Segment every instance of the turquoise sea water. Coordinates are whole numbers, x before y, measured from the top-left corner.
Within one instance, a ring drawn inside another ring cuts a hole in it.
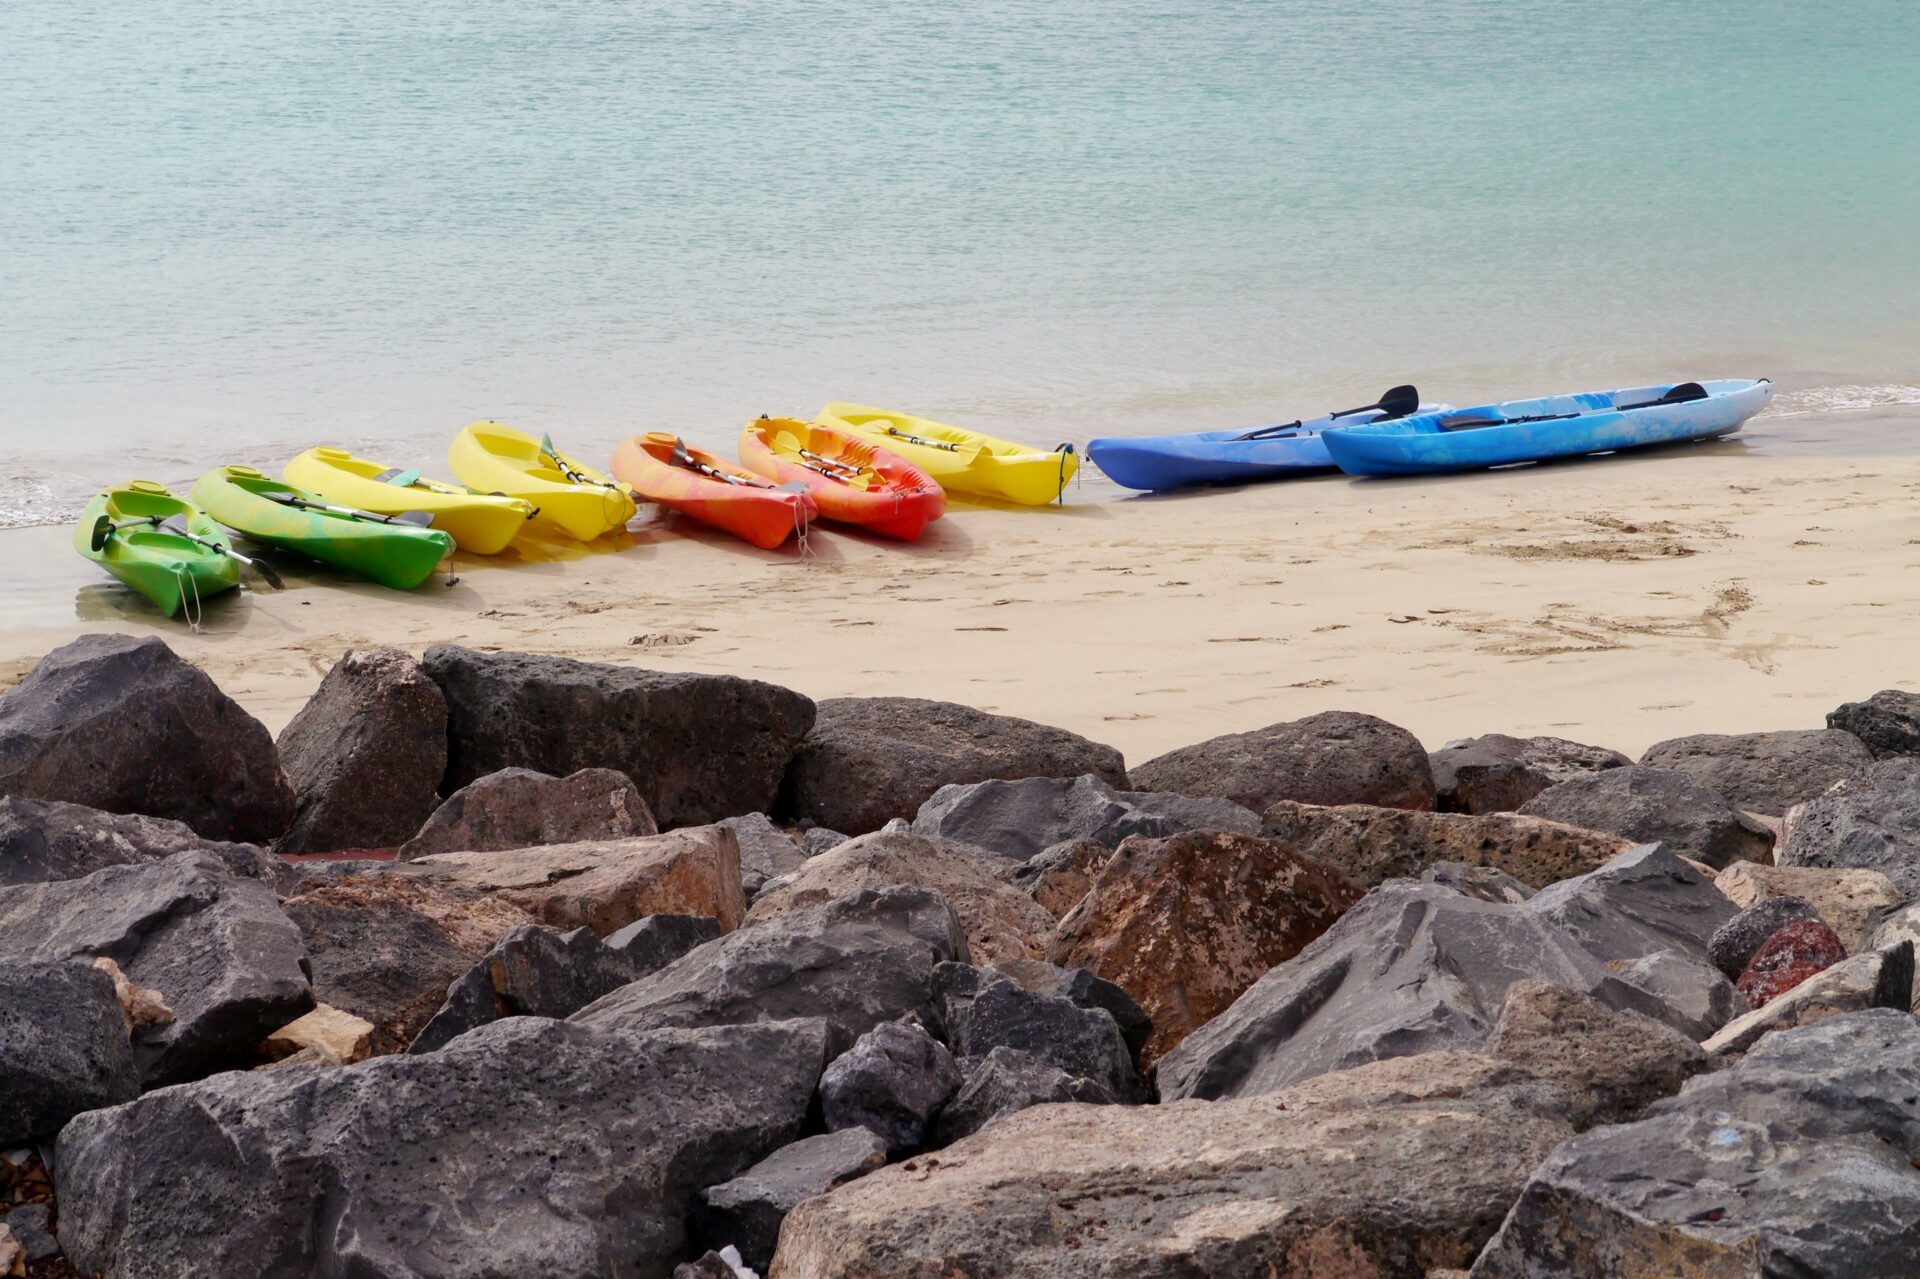
[[[552,433],[592,457],[632,430],[666,428],[722,445],[760,411],[810,413],[827,398],[890,403],[1038,441],[1271,420],[1361,402],[1399,380],[1454,403],[1697,375],[1775,375],[1788,409],[1920,399],[1920,5],[1910,0],[1297,0],[985,0],[930,6],[791,0],[734,3],[10,0],[0,11],[0,500],[13,520],[48,516],[103,480],[138,471],[175,479],[217,459],[269,463],[322,438],[427,461],[460,424],[487,415]]]

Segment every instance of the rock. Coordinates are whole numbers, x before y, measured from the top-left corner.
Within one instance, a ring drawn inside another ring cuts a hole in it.
[[[962,1083],[962,1073],[947,1048],[913,1023],[883,1022],[863,1034],[853,1047],[830,1063],[819,1086],[825,1125],[831,1133],[854,1128],[876,1135],[884,1153],[896,1157],[911,1153],[924,1143],[931,1121]]]
[[[885,1165],[886,1144],[866,1129],[850,1128],[804,1139],[777,1151],[732,1180],[707,1190],[696,1202],[692,1222],[695,1240],[713,1245],[735,1244],[745,1265],[764,1270],[772,1260],[782,1220],[802,1202]]]
[[[851,838],[843,833],[820,826],[810,826],[801,833],[799,841],[807,857],[817,856],[828,851]]]
[[[261,880],[279,892],[289,891],[300,876],[286,861],[254,845],[205,839],[181,822],[130,814],[109,813],[77,804],[0,795],[0,887],[82,877],[107,867],[156,861],[185,851],[215,856],[231,873]]]
[[[1723,735],[1699,734],[1656,743],[1643,754],[1640,764],[1682,771],[1741,808],[1768,815],[1783,815],[1789,808],[1815,798],[1836,783],[1868,770],[1874,757],[1859,739],[1847,732],[1825,729]]]
[[[24,1246],[17,1240],[7,1225],[0,1223],[0,1273],[24,1276],[26,1259]]]
[[[790,767],[781,795],[784,812],[855,835],[876,831],[893,818],[909,818],[943,786],[1001,779],[1094,775],[1117,788],[1128,784],[1124,761],[1118,751],[1062,729],[945,702],[899,697],[831,698],[820,703],[818,717]]]
[[[1850,952],[1860,949],[1878,917],[1898,907],[1906,899],[1885,875],[1874,871],[1857,871],[1735,863],[1715,876],[1716,887],[1742,909],[1772,896],[1800,896],[1811,902]]]
[[[1707,965],[1709,940],[1738,910],[1718,889],[1715,882],[1661,844],[1632,848],[1593,872],[1549,886],[1530,898],[1522,908],[1552,921],[1603,961],[1630,961],[1666,948]]]
[[[891,887],[858,893],[755,924],[698,947],[651,976],[618,989],[573,1015],[572,1021],[637,1030],[718,1025],[809,1017],[827,1018],[849,1042],[881,1022],[932,1011],[934,965],[969,956],[959,918],[938,894],[917,888]]]
[[[1616,959],[1606,965],[1623,982],[1655,1000],[1654,1008],[1644,1010],[1694,1040],[1702,1039],[1750,1009],[1748,1004],[1730,981],[1707,961],[1675,950],[1663,949],[1630,961]]]
[[[1519,907],[1481,902],[1436,885],[1394,881],[1373,890],[1299,955],[1273,968],[1225,1011],[1202,1026],[1156,1064],[1158,1091],[1163,1100],[1254,1096],[1378,1059],[1481,1046],[1490,1033],[1512,982],[1532,977],[1590,995],[1608,1006],[1658,1014],[1668,1011],[1649,995],[1627,984],[1541,914]]]
[[[181,1275],[432,1276],[607,1274],[664,1275],[685,1252],[685,1219],[699,1190],[725,1181],[798,1136],[827,1053],[828,1030],[818,1022],[631,1034],[538,1018],[515,1018],[478,1029],[438,1053],[384,1058],[346,1069],[227,1074],[84,1115],[62,1131],[57,1162],[60,1239],[78,1269],[128,1279]]]
[[[113,983],[116,999],[122,1011],[124,1025],[128,1034],[132,1034],[136,1027],[142,1028],[162,1026],[175,1020],[174,1014],[158,991],[134,985],[112,958],[100,957],[93,960],[92,967],[105,973]]]
[[[1442,1055],[1372,1065],[1274,1097],[1140,1107],[1042,1106],[1011,1115],[945,1151],[883,1169],[795,1208],[783,1227],[774,1279],[865,1279],[869,1276],[1020,1276],[1024,1279],[1078,1279],[1085,1276],[1286,1276],[1302,1279],[1421,1279],[1431,1268],[1469,1264],[1535,1166],[1571,1133],[1555,1110],[1565,1099],[1512,1066],[1467,1053]]]
[[[1132,784],[1146,789],[1187,795],[1223,797],[1260,814],[1283,800],[1325,806],[1356,804],[1422,810],[1435,807],[1435,786],[1426,751],[1409,732],[1372,716],[1350,712],[1331,711],[1249,732],[1221,736],[1162,755],[1132,770]]]
[[[287,915],[298,925],[311,959],[314,993],[321,1001],[373,1023],[370,1049],[376,1056],[403,1051],[440,1008],[450,984],[463,975],[510,929],[535,922],[519,907],[455,883],[393,873],[320,881],[284,904]]]
[[[1736,984],[1752,1009],[1758,1009],[1807,978],[1845,959],[1846,950],[1832,930],[1816,918],[1788,924],[1772,933],[1755,953]]]
[[[1272,840],[1213,832],[1192,832],[1163,839],[1133,837],[1123,842],[1083,900],[1061,921],[1047,958],[1060,966],[1086,969],[1124,989],[1150,1015],[1154,1030],[1141,1057],[1149,1065],[1203,1023],[1226,1009],[1273,966],[1296,955],[1359,899],[1359,891],[1339,873]]]
[[[932,1148],[946,1147],[1006,1117],[1035,1106],[1056,1103],[1115,1105],[1119,1100],[1103,1083],[1071,1074],[1027,1051],[1001,1046],[982,1057],[966,1058],[958,1064],[965,1075],[960,1087],[938,1116],[927,1144]]]
[[[111,812],[140,814],[180,821],[207,838],[254,842],[271,841],[293,820],[294,796],[267,730],[222,693],[202,671],[179,658],[160,639],[89,633],[46,655],[20,683],[0,697],[0,794],[69,802]]]
[[[177,1082],[234,1064],[236,1058],[251,1053],[267,1034],[314,1007],[301,935],[264,883],[230,875],[217,859],[185,852],[160,861],[105,868],[83,878],[0,889],[0,962],[113,959],[132,983],[158,991],[175,1016],[173,1021],[139,1028],[132,1047],[143,1080],[149,1086]]]
[[[1679,771],[1635,765],[1594,773],[1556,784],[1520,806],[1519,813],[1647,843],[1664,843],[1681,854],[1720,868],[1737,859],[1771,860],[1774,836],[1763,824],[1744,814],[1723,796]]]
[[[120,1005],[108,974],[76,962],[40,963],[0,960],[0,1144],[10,1147],[38,1137],[51,1137],[75,1114],[128,1101],[139,1094],[140,1082]]]
[[[1635,1012],[1611,1009],[1584,995],[1534,979],[1513,982],[1484,1049],[1489,1056],[1516,1063],[1538,1078],[1560,1085],[1571,1102],[1569,1117],[1578,1132],[1598,1124],[1630,1122],[1652,1102],[1676,1093],[1688,1078],[1707,1068],[1709,1058],[1694,1041],[1666,1025]]]
[[[448,797],[398,850],[399,861],[447,852],[515,850],[537,846],[622,839],[659,833],[648,805],[626,774],[605,768],[586,768],[562,778],[518,767],[502,769],[477,779]]]
[[[951,840],[906,833],[877,832],[856,838],[804,863],[798,871],[765,889],[748,913],[748,923],[759,924],[862,890],[904,885],[937,891],[951,906],[965,928],[970,954],[981,963],[1043,955],[1056,920],[1040,906],[1001,877],[1005,860],[983,850]]]
[[[1714,932],[1709,941],[1709,957],[1720,971],[1735,980],[1744,972],[1755,953],[1776,931],[1788,924],[1804,920],[1820,920],[1819,912],[1807,899],[1791,895],[1761,899],[1743,909]]]
[[[1094,840],[1076,840],[1050,846],[1025,863],[1012,866],[1007,873],[1008,881],[1029,895],[1057,920],[1069,912],[1089,891],[1098,872],[1112,857],[1113,849]]]
[[[753,813],[730,818],[720,824],[733,830],[740,845],[743,889],[748,902],[754,901],[768,881],[790,875],[804,867],[811,855],[762,813]]]
[[[1862,702],[1844,704],[1826,716],[1828,729],[1844,731],[1859,739],[1876,760],[1920,754],[1920,694],[1898,690],[1882,690]]]
[[[641,919],[606,937],[602,943],[609,949],[626,952],[633,963],[644,966],[649,972],[658,970],[700,945],[720,937],[721,931],[717,920],[702,916],[655,914]]]
[[[449,763],[442,789],[448,793],[502,768],[522,767],[561,777],[590,766],[616,769],[631,778],[662,828],[701,824],[772,807],[786,766],[815,719],[812,700],[775,685],[729,676],[641,670],[524,653],[480,653],[451,644],[428,648],[422,664],[448,698]]]
[[[1503,871],[1493,867],[1468,865],[1443,861],[1429,866],[1419,877],[1421,882],[1438,884],[1483,901],[1516,905],[1531,898],[1536,890]]]
[[[1063,996],[1083,1008],[1104,1010],[1114,1018],[1133,1059],[1137,1062],[1152,1032],[1152,1018],[1123,989],[1085,969],[1066,969],[1044,961],[1016,960],[998,963],[992,967],[1037,994]]]
[[[655,972],[696,944],[691,929],[681,929],[683,945],[665,944],[612,946],[601,942],[587,927],[564,933],[537,926],[522,926],[510,930],[476,965],[447,988],[445,1001],[407,1048],[410,1053],[437,1051],[457,1036],[480,1025],[511,1016],[567,1017],[600,997]],[[650,916],[655,920],[696,920],[687,916]],[[720,935],[712,920],[698,920],[710,926],[711,936]]]
[[[1115,1018],[1104,1009],[1084,1007],[1063,996],[1040,994],[995,971],[974,969],[964,964],[942,964],[934,973],[938,1021],[951,1048],[964,1057],[984,1057],[1000,1046],[1020,1050],[1074,1078],[1092,1080],[1119,1101],[1131,1103],[1145,1100],[1146,1092]]]
[[[737,1249],[730,1246],[719,1251],[710,1250],[694,1261],[677,1266],[673,1272],[673,1279],[758,1279],[757,1272],[746,1269]]]
[[[262,1049],[270,1059],[283,1059],[307,1049],[318,1049],[333,1061],[346,1064],[364,1060],[371,1055],[372,1022],[320,1003],[310,1012],[280,1028],[267,1037]]]
[[[1540,1166],[1472,1271],[1473,1279],[1527,1279],[1547,1275],[1605,1275],[1623,1279],[1667,1279],[1671,1276],[1891,1276],[1909,1273],[1920,1246],[1920,1180],[1909,1163],[1920,1134],[1910,1099],[1920,1090],[1920,1027],[1910,1015],[1883,1010],[1829,1018],[1815,1025],[1768,1036],[1742,1060],[1721,1071],[1695,1077],[1676,1097],[1656,1104],[1636,1123],[1596,1128],[1562,1145]]]
[[[1492,734],[1454,742],[1429,755],[1440,811],[1478,815],[1512,812],[1547,788],[1571,778],[1632,764],[1632,759],[1618,752],[1544,735],[1522,739],[1500,734]]]
[[[50,1205],[45,1203],[29,1203],[15,1206],[4,1214],[3,1224],[12,1234],[29,1262],[45,1261],[59,1255],[60,1249],[52,1230]]]
[[[1920,895],[1920,758],[1900,757],[1875,764],[1861,775],[1843,781],[1794,812],[1785,841],[1775,857],[1780,865],[1881,871],[1908,898]]]
[[[1320,807],[1284,801],[1266,810],[1260,833],[1333,868],[1364,889],[1393,878],[1418,878],[1433,864],[1448,862],[1499,869],[1535,889],[1591,870],[1634,845],[1620,837],[1527,816],[1504,814],[1477,816],[1355,805]]]
[[[283,730],[276,746],[298,802],[294,822],[277,846],[284,852],[393,848],[409,838],[434,810],[447,756],[447,707],[439,688],[408,653],[390,647],[347,651],[329,671],[313,696]]]
[[[1913,942],[1903,940],[1883,950],[1870,951],[1823,966],[1813,962],[1794,966],[1814,969],[1763,1000],[1755,999],[1753,1011],[1729,1023],[1701,1046],[1708,1052],[1722,1055],[1744,1052],[1767,1033],[1807,1025],[1838,1014],[1881,1008],[1909,1011],[1913,1002]]]
[[[913,822],[915,833],[961,841],[1025,863],[1048,847],[1067,841],[1089,839],[1111,848],[1133,834],[1162,837],[1191,830],[1219,830],[1251,835],[1259,833],[1260,816],[1224,799],[1121,790],[1097,776],[1086,774],[1071,778],[1035,777],[944,786],[919,807]]]

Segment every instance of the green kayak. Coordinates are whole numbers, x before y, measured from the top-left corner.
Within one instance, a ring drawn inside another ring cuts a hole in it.
[[[410,521],[408,517],[377,514],[330,503],[318,495],[244,466],[227,466],[205,474],[194,486],[193,499],[214,519],[254,541],[289,550],[360,575],[387,586],[405,590],[419,586],[454,549],[454,539],[447,533]]]
[[[104,491],[89,502],[74,534],[75,549],[158,606],[168,618],[187,608],[189,619],[197,619],[199,601],[238,586],[240,565],[229,553],[228,537],[207,515],[157,482],[137,480]]]

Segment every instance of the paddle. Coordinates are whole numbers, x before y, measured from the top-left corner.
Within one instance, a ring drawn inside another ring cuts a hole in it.
[[[298,509],[317,511],[351,518],[412,527],[432,528],[433,516],[425,511],[409,511],[392,516],[346,507],[314,502],[284,490],[256,489],[256,495],[271,501]]]
[[[971,442],[965,445],[925,438],[903,431],[891,424],[882,428],[882,433],[887,436],[921,446],[954,453],[964,460],[964,464],[971,465],[976,461],[985,449],[985,445],[978,442]]]
[[[1695,402],[1709,398],[1709,394],[1699,382],[1686,382],[1674,386],[1658,398],[1633,404],[1579,410],[1574,412],[1525,416],[1509,418],[1493,418],[1453,415],[1439,419],[1438,426],[1443,432],[1478,429],[1487,427],[1564,420],[1600,413],[1629,411],[1651,407]]]
[[[775,436],[773,442],[775,447],[789,451],[802,459],[799,464],[830,479],[852,486],[855,480],[861,478],[867,468],[839,462],[814,453],[804,447],[796,436],[784,431]]]
[[[806,486],[798,481],[782,484],[775,484],[769,481],[734,476],[701,462],[691,454],[684,442],[676,437],[673,441],[670,456],[671,463],[731,485],[760,488],[775,491],[803,494],[807,492]]]
[[[1412,384],[1391,387],[1374,403],[1328,414],[1328,419],[1336,419],[1372,410],[1381,410],[1381,417],[1374,420],[1388,420],[1408,416],[1419,407],[1419,393]],[[1285,437],[1303,427],[1303,419],[1294,422],[1261,428],[1233,437],[1234,442]]]
[[[112,535],[126,529],[143,525],[151,525],[229,557],[252,569],[275,590],[284,589],[284,584],[275,570],[264,563],[241,554],[216,542],[196,536],[190,530],[183,516],[157,517],[145,517],[116,524],[103,514],[96,522],[91,535],[91,545],[96,552],[103,549]]]
[[[421,472],[415,468],[408,470],[395,470],[384,472],[374,478],[380,482],[397,487],[411,487],[417,484],[421,478]]]
[[[568,481],[576,485],[599,487],[615,487],[615,486],[591,479],[583,472],[574,467],[558,453],[550,435],[543,435],[540,445],[541,452],[551,460]]]

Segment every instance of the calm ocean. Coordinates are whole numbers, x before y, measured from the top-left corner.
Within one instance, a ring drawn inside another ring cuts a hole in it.
[[[1920,400],[1920,10],[1914,0],[966,0],[939,6],[820,0],[678,3],[311,0],[8,0],[0,25],[0,523],[51,518],[109,478],[185,478],[216,459],[276,463],[323,439],[410,463],[430,461],[457,426],[486,415],[552,434],[590,458],[641,428],[727,445],[745,418],[849,398],[922,411],[1050,444],[1091,435],[1255,423],[1361,402],[1400,380],[1449,401],[1636,383],[1667,375],[1774,375],[1788,409]]]

